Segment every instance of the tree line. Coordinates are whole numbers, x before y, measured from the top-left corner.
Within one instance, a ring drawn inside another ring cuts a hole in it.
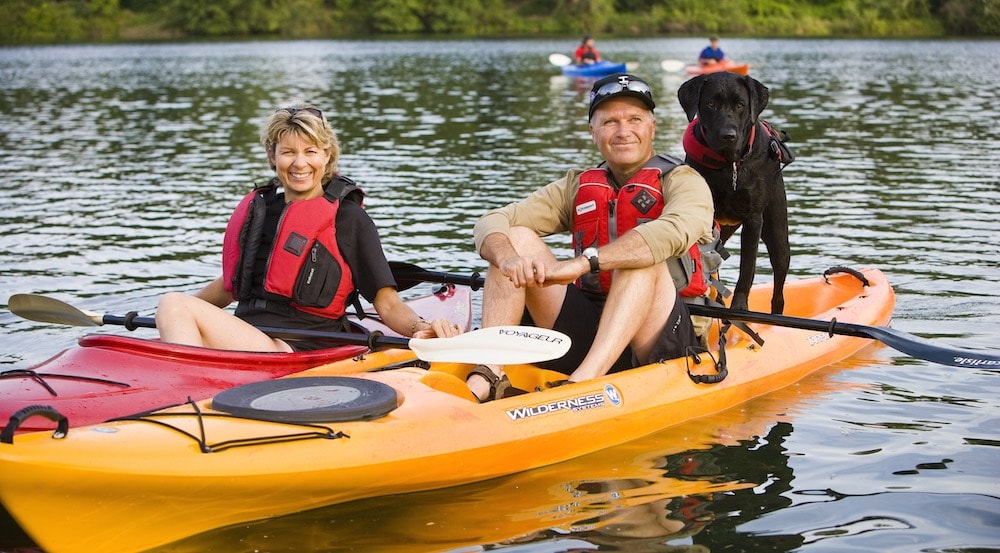
[[[925,38],[955,36],[1000,36],[1000,0],[453,0],[451,0],[4,0],[0,16],[0,44],[19,44],[266,37],[298,39],[397,36],[528,37],[591,33],[607,36],[679,36],[717,34],[763,37],[812,37]]]

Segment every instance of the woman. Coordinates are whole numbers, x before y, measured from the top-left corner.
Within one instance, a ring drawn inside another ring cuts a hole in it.
[[[269,352],[305,351],[330,346],[328,341],[286,341],[265,335],[257,326],[330,331],[349,331],[346,308],[357,304],[357,294],[370,301],[385,324],[402,335],[421,338],[450,337],[461,333],[459,327],[443,319],[425,322],[399,296],[374,223],[360,205],[363,194],[352,181],[337,174],[339,147],[334,131],[320,110],[306,104],[276,110],[262,128],[261,139],[275,177],[243,198],[230,219],[223,244],[223,274],[193,296],[172,292],[161,297],[155,321],[162,341],[221,349]],[[235,317],[223,309],[237,299]]]
[[[593,64],[601,61],[601,56],[596,48],[594,39],[589,35],[584,35],[580,45],[577,48],[574,53],[574,61],[575,65]]]

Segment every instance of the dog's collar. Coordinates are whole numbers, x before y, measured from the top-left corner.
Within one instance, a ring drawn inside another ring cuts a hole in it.
[[[692,160],[701,165],[710,169],[721,169],[731,165],[733,172],[733,188],[736,188],[737,173],[738,165],[748,157],[752,151],[759,122],[755,122],[751,129],[746,153],[738,162],[730,162],[722,155],[708,147],[704,139],[704,130],[696,116],[689,124],[682,138],[683,147],[687,156]]]

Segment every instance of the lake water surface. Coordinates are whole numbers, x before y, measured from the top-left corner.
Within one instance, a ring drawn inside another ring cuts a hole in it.
[[[338,131],[343,149],[342,171],[367,189],[367,209],[380,226],[388,256],[436,270],[463,272],[485,269],[472,247],[471,228],[484,209],[521,197],[572,167],[599,162],[586,125],[588,83],[563,78],[545,57],[572,49],[572,41],[313,41],[0,48],[0,189],[8,201],[0,220],[0,370],[29,367],[70,346],[89,330],[24,321],[5,310],[8,295],[24,292],[52,295],[94,312],[152,314],[158,295],[169,290],[194,291],[218,274],[221,237],[229,212],[248,187],[271,175],[256,135],[273,108],[298,98],[320,105]],[[790,387],[737,408],[574,461],[475,485],[367,500],[206,533],[166,547],[162,551],[504,551],[532,553],[574,551],[784,552],[789,551],[1000,552],[1000,375],[990,371],[936,366],[875,345]],[[790,132],[798,159],[786,169],[794,277],[815,276],[833,265],[882,268],[897,292],[893,327],[960,348],[1000,351],[1000,79],[993,67],[967,63],[971,58],[1000,60],[1000,41],[723,40],[722,47],[772,90],[765,118]],[[598,46],[608,59],[638,62],[636,72],[656,88],[659,152],[678,154],[686,120],[675,98],[683,76],[662,71],[660,59],[691,59],[703,45],[700,39],[602,40]],[[0,523],[0,551],[31,545],[8,518]],[[736,280],[736,256],[722,269],[725,280]],[[758,280],[769,280],[769,267],[762,256]]]

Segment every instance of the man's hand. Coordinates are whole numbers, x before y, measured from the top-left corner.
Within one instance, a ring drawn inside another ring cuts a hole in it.
[[[551,265],[546,265],[543,261],[536,258],[524,257],[513,257],[505,259],[499,267],[501,272],[505,276],[517,287],[542,287],[552,285],[567,285],[572,283],[590,270],[589,261],[581,256],[569,260],[557,262]]]
[[[532,257],[512,256],[503,260],[498,266],[502,275],[509,279],[514,286],[518,288],[527,287],[536,287],[541,286],[545,283],[546,268],[544,264],[541,260]]]

